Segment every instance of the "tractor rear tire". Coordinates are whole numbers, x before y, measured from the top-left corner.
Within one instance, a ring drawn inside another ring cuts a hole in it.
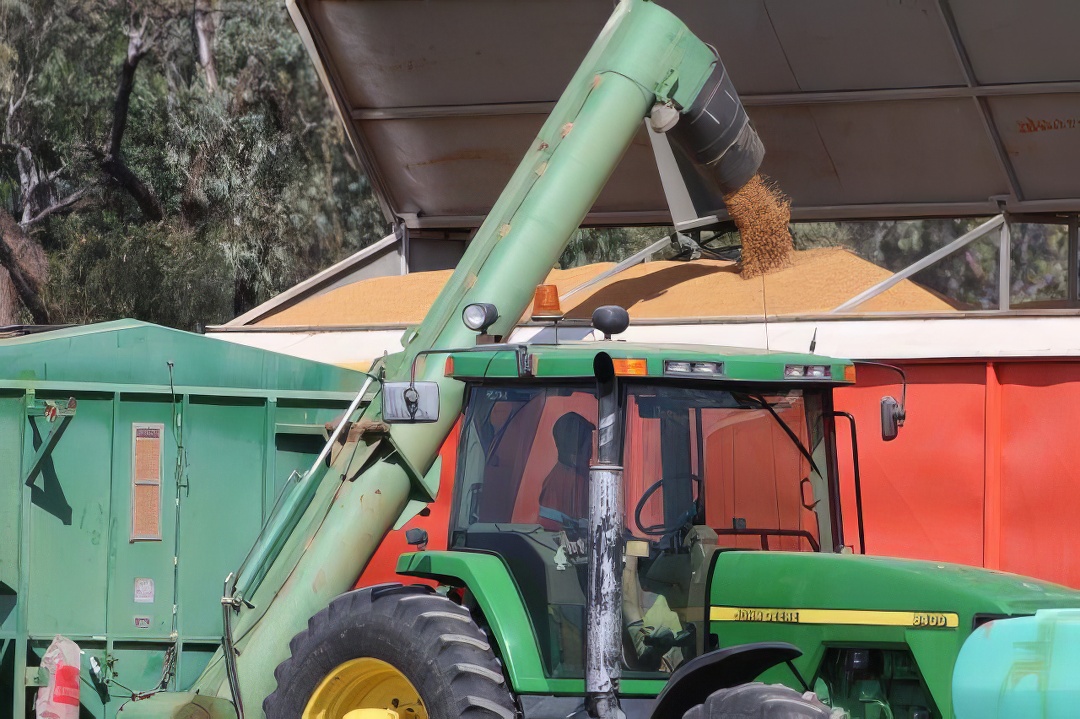
[[[704,703],[691,708],[683,715],[683,719],[830,719],[833,711],[815,698],[809,699],[794,690],[782,685],[768,685],[758,682],[753,682],[719,690],[711,694]]]
[[[310,619],[306,630],[296,635],[290,643],[291,656],[275,669],[276,689],[262,704],[267,719],[299,719],[319,715],[332,719],[341,719],[354,708],[392,709],[403,719],[514,719],[519,712],[487,637],[465,608],[423,586],[385,585],[346,593],[333,600],[327,608]],[[394,684],[407,690],[387,693]],[[377,680],[389,671],[390,681]],[[399,700],[398,694],[407,695],[413,696]]]

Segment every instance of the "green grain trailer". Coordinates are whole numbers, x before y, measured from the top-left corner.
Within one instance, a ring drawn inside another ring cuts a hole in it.
[[[364,374],[139,322],[128,320],[0,339],[0,716],[22,717],[32,700],[41,655],[57,633],[75,640],[83,650],[81,702],[91,717],[112,717],[125,699],[119,685],[135,692],[191,685],[221,641],[221,578],[240,563],[283,486],[309,468],[326,442],[324,424],[345,410],[364,380]],[[109,697],[91,677],[91,656],[114,681]]]

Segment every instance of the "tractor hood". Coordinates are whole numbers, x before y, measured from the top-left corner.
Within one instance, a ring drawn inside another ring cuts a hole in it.
[[[720,554],[716,561],[711,597],[713,606],[761,608],[823,609],[957,614],[957,627],[967,633],[977,615],[1028,615],[1047,608],[1080,607],[1080,592],[1066,587],[1006,573],[952,564],[852,555],[733,551]],[[733,587],[722,580],[724,576],[760,577],[760,581],[748,581]]]
[[[663,1],[696,35],[716,46],[765,148],[764,170],[792,197],[797,220],[997,214],[1078,211],[1080,202],[1080,103],[1079,4],[1073,0],[913,0],[909,2],[797,2],[786,0],[729,2]],[[467,229],[479,226],[610,12],[611,2],[568,0],[509,2],[489,0],[288,0],[289,9],[388,220],[419,229]],[[585,221],[594,225],[667,224],[670,216],[649,136],[643,128]]]

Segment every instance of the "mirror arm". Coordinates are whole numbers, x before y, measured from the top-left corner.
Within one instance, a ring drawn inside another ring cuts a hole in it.
[[[906,416],[906,403],[907,381],[906,373],[901,367],[894,365],[875,361],[865,360],[852,360],[853,364],[858,365],[864,365],[880,367],[894,372],[898,374],[900,378],[901,388],[901,397],[899,411],[897,418],[897,426],[903,426]]]

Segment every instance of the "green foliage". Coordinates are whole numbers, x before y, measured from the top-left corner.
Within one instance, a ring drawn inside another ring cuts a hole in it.
[[[26,146],[44,173],[58,173],[47,190],[55,200],[85,187],[87,193],[69,214],[58,213],[31,228],[32,237],[49,253],[51,276],[45,295],[55,322],[87,322],[129,316],[183,328],[225,321],[385,235],[386,226],[369,184],[354,165],[341,128],[282,3],[217,2],[214,53],[218,86],[212,90],[197,59],[191,1],[148,0],[135,4],[114,0],[0,0],[0,98],[4,106],[26,88],[14,138],[0,145],[0,205],[18,218],[29,199],[20,194],[16,146]],[[145,27],[149,50],[137,65],[121,150],[122,161],[158,198],[166,214],[162,222],[149,222],[125,188],[104,177],[100,166],[113,122],[118,80],[129,46],[128,32]]]
[[[983,223],[987,218],[951,218],[922,220],[794,223],[792,228],[796,249],[830,246],[846,247],[865,259],[894,272],[903,269]],[[1015,223],[1010,225],[1011,241],[1010,276],[1010,307],[1016,308],[1027,303],[1062,303],[1067,299],[1068,245],[1066,224]],[[997,309],[999,304],[999,232],[994,230],[960,250],[912,276],[912,280],[942,295],[960,310]]]

